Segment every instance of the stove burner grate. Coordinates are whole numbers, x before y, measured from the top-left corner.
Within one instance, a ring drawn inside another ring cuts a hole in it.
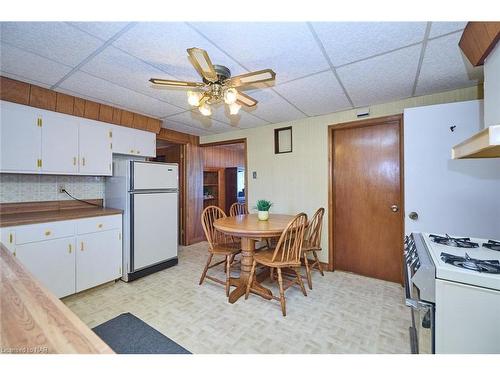
[[[457,247],[462,248],[475,248],[479,247],[479,244],[474,242],[470,241],[470,238],[455,238],[450,236],[446,234],[445,237],[437,235],[431,234],[429,236],[433,242],[444,245]]]
[[[442,260],[446,263],[462,268],[474,271],[485,273],[500,274],[500,262],[497,260],[483,260],[471,258],[466,252],[464,257],[457,256],[442,252],[440,256]]]
[[[488,240],[488,242],[483,243],[483,245],[482,246],[492,250],[499,251],[500,251],[500,242],[498,241],[492,240]]]

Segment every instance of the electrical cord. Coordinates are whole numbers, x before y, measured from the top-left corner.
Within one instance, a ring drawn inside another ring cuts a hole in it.
[[[98,204],[93,203],[88,201],[79,199],[70,194],[65,188],[61,189],[61,191],[65,193],[71,198],[77,201],[88,204],[94,206],[102,208],[102,206]]]

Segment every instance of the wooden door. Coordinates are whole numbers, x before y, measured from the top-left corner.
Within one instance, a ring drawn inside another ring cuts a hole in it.
[[[75,117],[53,112],[46,111],[43,118],[42,135],[42,145],[41,149],[42,155],[42,173],[73,174],[77,174],[78,170],[78,122]]]
[[[118,229],[106,231],[86,234],[78,236],[76,241],[77,245],[76,254],[76,292],[78,292],[122,277],[122,250],[121,231]]]
[[[18,104],[2,101],[0,111],[0,172],[36,173],[40,171],[41,149],[41,123],[42,119],[41,110]]]
[[[42,284],[59,298],[75,293],[75,250],[74,237],[69,237],[57,239],[24,244],[16,246],[16,256],[19,260]]]
[[[112,175],[112,161],[111,138],[109,134],[109,130],[107,126],[103,126],[102,123],[86,119],[80,119],[79,134],[79,147],[80,165],[79,170],[80,174],[89,175]]]
[[[333,127],[333,221],[334,268],[384,280],[398,282],[402,281],[401,265],[403,230],[401,181],[401,116],[370,120],[348,124],[337,129]]]

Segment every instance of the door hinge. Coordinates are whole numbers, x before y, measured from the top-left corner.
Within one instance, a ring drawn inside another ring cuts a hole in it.
[[[68,251],[70,255],[72,251],[72,246],[70,243],[68,246]]]
[[[112,138],[112,131],[109,131],[109,138]]]
[[[112,151],[113,146],[112,148],[112,142],[110,142],[110,148]]]
[[[37,125],[38,127],[42,127],[42,118],[39,117],[37,120]]]
[[[37,167],[40,168],[42,167],[42,159],[37,159]]]
[[[12,245],[13,241],[13,235],[11,232],[9,235],[9,243],[11,243]]]

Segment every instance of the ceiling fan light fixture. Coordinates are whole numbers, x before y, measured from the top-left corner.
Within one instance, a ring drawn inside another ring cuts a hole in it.
[[[212,113],[210,106],[207,103],[203,103],[202,105],[198,107],[198,108],[200,112],[203,116],[210,116]]]
[[[187,93],[188,99],[188,103],[192,106],[199,106],[202,95],[201,93],[194,91],[188,91]]]
[[[234,88],[228,88],[224,93],[224,102],[229,105],[233,104],[236,102],[237,98],[237,90]]]
[[[241,105],[240,105],[236,103],[233,103],[229,105],[230,114],[233,115],[237,115],[240,109],[241,109]]]

